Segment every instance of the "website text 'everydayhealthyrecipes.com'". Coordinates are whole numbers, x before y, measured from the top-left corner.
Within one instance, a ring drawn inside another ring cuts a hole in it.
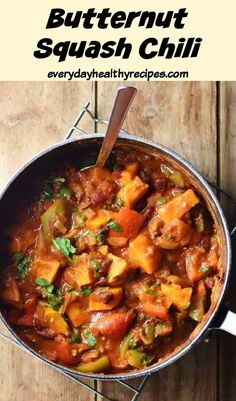
[[[148,81],[158,79],[186,79],[190,76],[188,71],[156,71],[147,69],[140,71],[126,71],[119,69],[112,69],[105,71],[100,71],[93,68],[91,71],[79,69],[75,71],[49,71],[47,75],[48,79],[62,79],[70,81],[76,79],[85,80],[110,79],[117,79],[126,81],[129,80],[136,79]]]

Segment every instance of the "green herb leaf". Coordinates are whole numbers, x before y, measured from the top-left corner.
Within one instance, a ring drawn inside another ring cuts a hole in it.
[[[32,262],[32,260],[31,258],[26,256],[22,253],[20,252],[16,252],[15,255],[15,260],[17,265],[17,269],[21,280],[23,280],[26,278],[28,269],[30,266]]]
[[[82,296],[80,295],[89,296],[92,292],[93,291],[89,288],[82,288],[79,290],[73,289],[75,288],[70,288],[69,292],[76,296]]]
[[[121,226],[116,222],[112,219],[111,218],[107,224],[108,227],[112,230],[118,232],[122,232],[123,230]]]
[[[24,254],[20,252],[16,252],[15,255],[15,260],[17,264],[21,262],[24,258]]]
[[[75,331],[71,333],[71,337],[70,342],[73,344],[77,343],[81,341],[81,337],[78,332]]]
[[[74,193],[72,189],[66,187],[62,187],[58,192],[57,190],[56,196],[59,197],[63,196],[68,200],[72,197],[73,193]]]
[[[62,292],[59,288],[56,292],[57,293],[51,293],[51,292],[47,294],[47,301],[48,303],[53,309],[58,310],[62,302]]]
[[[92,292],[92,290],[88,288],[81,288],[80,290],[81,294],[85,296],[89,296]]]
[[[47,289],[47,293],[49,294],[53,293],[54,287],[53,285],[50,285],[46,287]]]
[[[35,280],[35,283],[40,286],[43,287],[49,287],[50,285],[49,281],[46,279],[41,277],[37,277]]]
[[[48,280],[44,278],[40,277],[37,277],[35,280],[36,284],[44,288],[45,291],[43,296],[47,298],[47,302],[53,309],[58,310],[62,302],[62,291],[59,289],[56,290],[56,292],[54,292],[54,286],[50,284]]]
[[[167,202],[167,198],[168,197],[164,196],[160,198],[159,198],[156,203],[157,206],[160,206],[166,203]]]
[[[67,257],[71,254],[73,254],[76,252],[76,248],[71,244],[69,239],[65,238],[57,237],[57,238],[53,240],[53,242],[55,246],[63,255]]]
[[[91,348],[95,347],[97,343],[96,339],[92,333],[90,331],[86,336],[87,343],[90,348]]]

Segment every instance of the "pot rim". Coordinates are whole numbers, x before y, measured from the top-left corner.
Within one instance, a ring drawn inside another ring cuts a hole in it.
[[[228,284],[232,261],[232,253],[230,235],[227,222],[223,211],[218,200],[210,186],[205,179],[195,167],[176,152],[156,142],[133,134],[125,133],[120,131],[117,141],[121,139],[134,141],[140,144],[146,144],[171,156],[190,170],[193,174],[206,190],[208,194],[214,203],[222,226],[226,241],[227,266],[225,268],[224,282],[222,286],[221,292],[216,304],[215,309],[209,317],[205,324],[193,340],[177,353],[165,361],[155,365],[136,371],[135,370],[126,373],[108,374],[98,374],[84,373],[58,364],[45,358],[33,349],[18,336],[2,314],[0,309],[0,319],[8,331],[14,338],[19,346],[46,364],[63,373],[77,377],[107,381],[112,380],[127,380],[133,378],[137,378],[154,373],[161,369],[166,367],[178,360],[194,347],[195,344],[204,336],[218,311],[221,304]],[[10,179],[0,194],[0,202],[10,186],[21,173],[35,161],[54,150],[70,143],[91,139],[103,138],[106,135],[103,133],[91,133],[87,134],[81,134],[77,137],[74,137],[67,140],[63,140],[37,153],[24,164]]]

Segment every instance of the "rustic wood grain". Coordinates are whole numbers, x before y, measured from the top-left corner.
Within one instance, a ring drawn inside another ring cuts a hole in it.
[[[37,152],[62,139],[78,113],[84,100],[92,100],[92,110],[94,106],[94,88],[92,83],[74,83],[12,82],[6,83],[0,82],[0,189],[4,185],[12,174],[28,159]],[[93,400],[93,396],[89,391],[84,389],[29,355],[3,340],[0,340],[0,353],[1,357],[0,370],[0,401],[45,401],[49,399],[53,401],[72,401]],[[85,118],[81,127],[92,131],[93,125],[89,119]]]
[[[216,83],[196,82],[161,83],[135,83],[138,93],[124,126],[128,131],[157,141],[175,150],[189,160],[211,181],[216,181],[217,175],[217,151],[216,142],[217,138],[216,119]],[[217,387],[216,379],[217,367],[217,350],[216,341],[214,335],[208,343],[203,342],[177,363],[153,376],[141,399],[164,401],[216,401]],[[112,101],[119,83],[98,82],[98,115],[104,118],[108,118]],[[126,401],[130,395],[128,391],[116,386],[104,383],[99,386],[110,395],[119,400]]]
[[[219,84],[219,159],[220,185],[236,200],[236,174],[235,176],[236,161],[236,82],[223,82]],[[221,336],[220,347],[219,376],[219,400],[224,401],[235,401],[236,397],[236,338],[226,332]],[[236,295],[235,288],[236,276],[235,265],[236,261],[234,257],[232,273],[227,297],[230,309],[236,312]],[[236,225],[236,206],[232,207],[232,204],[224,200],[224,205],[231,228]],[[236,250],[236,240],[234,240],[233,249]]]
[[[45,148],[53,144],[62,140],[78,113],[85,100],[93,100],[94,94],[94,84],[90,83],[73,83],[68,82],[60,83],[54,82],[50,83],[42,82],[5,82],[7,83],[0,82],[0,125],[1,129],[0,136],[1,143],[0,150],[1,169],[0,180],[0,188],[4,185],[11,174],[17,170],[22,164],[36,153]],[[87,116],[82,120],[81,127],[90,130],[93,128],[93,124],[89,118]]]
[[[188,160],[208,178],[213,181],[216,181],[216,175],[217,171],[216,164],[216,84],[205,82],[178,82],[150,83],[135,82],[134,85],[138,90],[137,94],[127,118],[124,127],[129,132],[151,139],[175,150]],[[117,87],[123,83],[111,82],[105,83],[98,83],[98,115],[104,118],[108,118]]]

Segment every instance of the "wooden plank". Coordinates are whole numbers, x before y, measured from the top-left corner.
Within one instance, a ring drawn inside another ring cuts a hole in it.
[[[216,155],[216,84],[205,82],[183,82],[143,83],[139,82],[134,84],[138,89],[138,94],[125,123],[125,127],[128,131],[157,141],[175,150],[189,160],[211,181],[216,181],[217,164]],[[216,342],[214,335],[208,343],[203,342],[177,363],[153,376],[141,399],[171,401],[200,401],[204,400],[215,401],[216,397]],[[117,87],[120,83],[114,82],[110,83],[98,82],[98,115],[102,118],[108,118]],[[110,384],[102,383],[99,387],[115,399],[128,400],[130,395],[127,391]]]
[[[219,89],[219,148],[220,170],[220,186],[227,191],[230,195],[236,199],[236,178],[235,174],[236,160],[236,116],[235,112],[236,108],[236,82],[221,82]],[[227,333],[221,335],[220,348],[220,354],[219,377],[220,384],[219,395],[219,399],[223,401],[235,401],[236,387],[236,338]],[[226,299],[229,303],[231,309],[236,313],[236,295],[235,291],[236,273],[235,269],[232,269],[232,273]],[[236,208],[229,202],[224,201],[224,207],[226,210],[229,223],[231,228],[236,225]],[[234,240],[233,247],[234,251],[236,248],[236,240]],[[235,266],[235,254],[234,256],[233,267]]]
[[[53,144],[62,140],[71,125],[74,121],[82,106],[86,100],[93,100],[94,94],[94,84],[86,83],[54,82],[50,83],[42,82],[37,82],[33,83],[29,82],[0,82],[0,124],[1,128],[0,135],[1,144],[0,149],[1,168],[0,187],[4,185],[11,174],[17,170],[22,164],[36,153],[45,148]],[[93,124],[89,117],[84,117],[80,127],[89,130],[93,130]]]
[[[1,189],[5,185],[10,175],[35,153],[62,139],[77,115],[84,101],[92,100],[92,109],[94,109],[94,89],[91,83],[74,83],[12,82],[6,83],[0,82],[0,163],[1,167],[0,182]],[[0,386],[1,392],[0,399],[6,401],[43,401],[49,400],[66,401],[93,400],[93,396],[89,391],[74,383],[60,374],[24,352],[0,339],[0,352],[1,356],[0,371]],[[93,123],[86,117],[80,127],[89,130],[93,130]]]
[[[138,89],[138,93],[125,122],[124,127],[127,131],[148,138],[152,139],[176,151],[186,158],[208,178],[213,181],[216,181],[216,121],[215,117],[216,97],[216,87],[215,83],[200,82],[179,82],[149,83],[135,82],[134,85]],[[108,83],[98,83],[98,115],[102,118],[108,118],[112,106],[112,102],[116,93],[116,88],[123,83],[110,82]]]

